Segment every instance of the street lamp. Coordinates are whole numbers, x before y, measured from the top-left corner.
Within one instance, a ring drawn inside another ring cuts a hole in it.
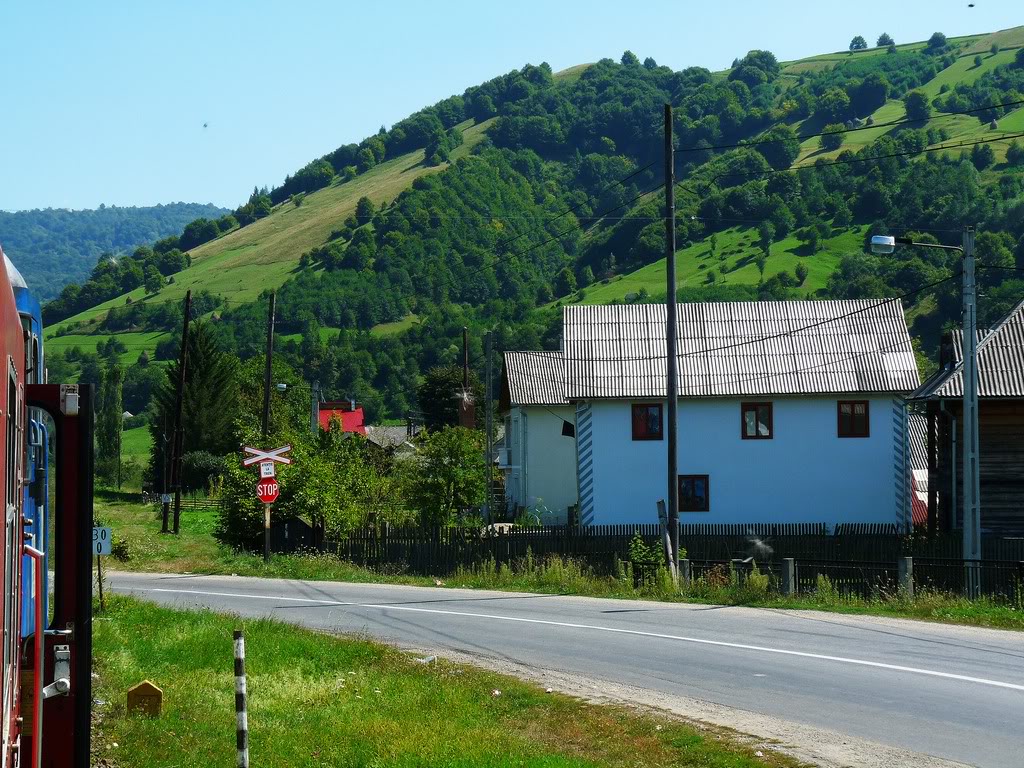
[[[978,462],[979,448],[978,413],[977,320],[974,242],[975,234],[973,228],[964,229],[962,247],[916,242],[909,238],[875,234],[871,239],[871,251],[877,254],[892,254],[897,245],[959,251],[963,260],[963,317],[962,321],[963,373],[963,427],[964,431],[963,450],[963,557],[965,561],[968,596],[976,597],[980,589],[978,566],[981,556],[980,512],[980,492]]]

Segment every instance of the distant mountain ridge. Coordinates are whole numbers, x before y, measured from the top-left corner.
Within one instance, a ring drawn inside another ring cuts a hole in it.
[[[227,211],[212,204],[174,202],[153,206],[139,207],[101,206],[97,209],[77,210],[47,208],[12,212],[0,211],[0,245],[17,266],[41,300],[45,301],[56,296],[65,284],[86,280],[102,253],[122,253],[170,235],[178,234],[186,224],[200,217],[217,218]]]

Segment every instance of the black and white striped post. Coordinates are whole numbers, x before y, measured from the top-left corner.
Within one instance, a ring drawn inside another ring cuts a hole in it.
[[[235,629],[234,634],[235,705],[236,709],[236,730],[237,768],[249,768],[247,708],[246,698],[247,698],[245,667],[245,649],[243,632]]]

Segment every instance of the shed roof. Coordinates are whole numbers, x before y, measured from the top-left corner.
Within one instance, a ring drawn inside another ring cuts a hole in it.
[[[978,348],[978,387],[979,397],[998,398],[1024,398],[1024,301],[1022,301],[990,331],[979,333]],[[954,336],[953,352],[954,360],[953,364],[939,371],[922,384],[911,396],[915,399],[935,399],[958,398],[963,396],[963,357],[961,341]]]
[[[564,405],[568,403],[565,394],[565,372],[562,352],[518,352],[512,351],[504,354],[506,380],[508,385],[509,403],[514,406],[543,405]]]
[[[900,300],[867,300],[689,303],[677,306],[679,397],[709,397],[851,393],[909,392],[920,384],[916,363]],[[666,307],[662,304],[637,305],[565,307],[563,311],[566,395],[568,399],[666,396]]]

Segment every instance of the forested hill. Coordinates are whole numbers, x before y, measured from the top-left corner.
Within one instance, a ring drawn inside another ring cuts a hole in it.
[[[89,276],[99,257],[106,252],[116,255],[181,231],[185,224],[201,216],[215,217],[227,212],[215,206],[190,203],[172,203],[148,207],[101,207],[94,210],[41,209],[12,212],[0,211],[0,245],[16,265],[41,300],[52,299],[67,283],[84,281]]]
[[[883,35],[874,48],[856,36],[849,51],[785,63],[766,50],[748,51],[725,73],[692,67],[677,71],[630,53],[556,74],[547,64],[525,66],[423,110],[379,133],[314,160],[272,190],[259,189],[230,216],[200,221],[117,264],[102,264],[85,286],[70,286],[46,308],[52,351],[74,350],[74,360],[112,335],[120,337],[129,364],[142,348],[164,359],[173,351],[172,329],[185,291],[190,289],[224,347],[243,357],[260,354],[266,309],[260,293],[276,287],[281,357],[331,396],[358,398],[373,419],[414,408],[414,384],[429,367],[458,361],[462,325],[471,327],[473,360],[480,361],[482,331],[496,330],[498,350],[557,346],[557,307],[566,302],[656,301],[664,295],[664,229],[661,191],[662,109],[667,102],[675,107],[679,274],[683,300],[865,298],[902,295],[923,351],[933,352],[942,326],[957,317],[956,264],[941,251],[900,252],[884,259],[866,254],[863,241],[873,233],[909,233],[953,243],[963,225],[977,225],[987,321],[1024,296],[1024,149],[1024,27],[988,34],[896,44]]]

